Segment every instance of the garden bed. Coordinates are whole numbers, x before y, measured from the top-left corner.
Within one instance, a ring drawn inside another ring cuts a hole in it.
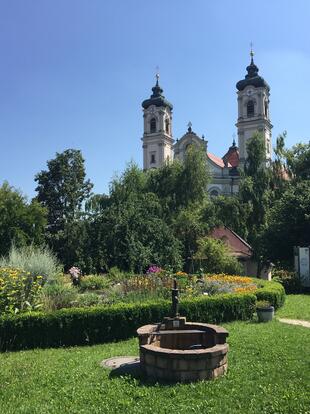
[[[170,301],[166,300],[150,301],[142,303],[121,303],[109,306],[63,309],[52,312],[32,312],[14,315],[5,315],[0,318],[0,351],[23,349],[39,347],[51,347],[94,344],[123,339],[133,336],[138,327],[151,322],[156,322],[161,320],[170,313]],[[181,301],[179,312],[190,320],[212,323],[219,323],[237,320],[246,320],[252,318],[255,307],[256,299],[267,299],[277,308],[284,304],[285,295],[283,287],[277,282],[265,282],[258,280],[261,287],[252,293],[239,293],[187,298]]]

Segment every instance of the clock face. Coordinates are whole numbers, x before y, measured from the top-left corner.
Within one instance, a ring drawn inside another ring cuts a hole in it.
[[[252,89],[248,89],[250,90],[247,90],[247,94],[248,96],[252,95],[253,92]]]

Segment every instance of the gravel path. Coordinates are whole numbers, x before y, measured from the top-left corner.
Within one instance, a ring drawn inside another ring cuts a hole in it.
[[[305,327],[310,328],[310,322],[308,321],[292,319],[280,318],[278,320],[281,322],[293,325],[297,325]]]

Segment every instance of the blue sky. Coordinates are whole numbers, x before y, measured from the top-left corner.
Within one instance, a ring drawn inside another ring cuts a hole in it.
[[[232,142],[237,114],[236,82],[244,77],[249,58],[249,43],[253,40],[256,63],[260,69],[260,73],[271,86],[270,110],[273,126],[273,143],[278,134],[284,130],[288,132],[287,146],[310,139],[309,113],[310,73],[310,45],[309,38],[310,0],[262,0],[256,3],[245,0],[192,0],[158,0],[154,2],[140,0],[0,0],[0,185],[4,179],[30,197],[35,195],[34,175],[46,167],[46,161],[68,148],[81,149],[85,159],[87,175],[95,184],[94,191],[99,193],[108,191],[109,182],[115,173],[123,171],[128,161],[133,160],[142,166],[141,136],[143,132],[141,102],[151,94],[156,66],[160,66],[160,82],[166,97],[174,106],[173,131],[175,138],[183,135],[190,119],[197,134],[205,134],[211,152],[222,156]]]

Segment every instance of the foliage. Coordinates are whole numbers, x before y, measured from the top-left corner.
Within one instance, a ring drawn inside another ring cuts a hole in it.
[[[273,281],[269,281],[261,280],[259,282],[260,287],[259,289],[255,291],[255,295],[257,298],[257,300],[265,300],[271,303],[274,308],[277,309],[284,305],[285,299],[286,298],[285,291],[282,285],[279,283]]]
[[[93,185],[90,181],[85,179],[85,173],[84,160],[80,151],[69,149],[61,153],[57,153],[55,158],[47,162],[48,169],[42,171],[36,175],[35,180],[38,184],[36,191],[38,192],[37,199],[47,210],[48,225],[47,240],[52,249],[56,252],[59,258],[64,264],[66,268],[72,263],[78,263],[78,259],[82,257],[83,245],[84,241],[87,237],[85,233],[86,229],[84,223],[81,219],[83,205],[90,196]]]
[[[183,247],[182,255],[185,263],[184,268],[186,271],[193,272],[193,259],[198,247],[198,239],[208,234],[215,225],[212,206],[208,199],[206,199],[201,203],[194,203],[179,211],[173,222],[173,229],[176,236],[181,242]]]
[[[293,246],[310,246],[310,180],[305,180],[289,186],[280,199],[275,202],[270,211],[269,216],[269,225],[264,234],[263,240],[265,252],[264,255],[274,261],[281,261],[284,263],[291,263],[293,255]]]
[[[264,300],[260,300],[256,302],[256,309],[266,309],[270,308],[271,304],[269,301]]]
[[[81,309],[75,308],[58,310],[52,313],[34,313],[13,316],[0,317],[0,350],[31,348],[35,347],[70,346],[82,344],[93,344],[101,342],[113,341],[127,338],[135,334],[137,327],[155,321],[163,320],[163,317],[169,315],[171,306],[169,301],[150,302],[129,304],[117,304],[109,306]],[[251,294],[236,294],[234,295],[220,295],[212,297],[183,300],[180,306],[180,312],[190,320],[197,320],[203,322],[220,322],[238,319],[251,319],[255,305],[255,296]]]
[[[155,321],[159,321],[170,314],[171,307],[170,300],[159,300],[131,303],[120,303],[107,306],[94,307],[82,309],[74,308],[45,313],[41,312],[2,317],[0,319],[0,350],[69,345],[88,344],[123,339],[133,335],[139,326]],[[184,299],[180,304],[180,313],[190,320],[214,323],[220,323],[237,319],[251,319],[255,308],[256,297],[260,300],[269,300],[276,309],[284,303],[285,294],[282,286],[275,282],[267,282],[259,281],[262,287],[253,293],[228,294]]]
[[[251,211],[251,206],[247,203],[242,203],[238,196],[234,195],[235,196],[220,196],[212,198],[212,202],[214,206],[216,219],[217,219],[217,225],[223,225],[231,229],[237,233],[237,234],[245,239],[247,239],[250,229],[248,229],[246,224],[249,214]]]
[[[54,279],[62,270],[62,269],[56,257],[48,247],[43,247],[32,245],[24,247],[18,248],[13,244],[9,252],[8,256],[0,259],[0,266],[18,268],[30,273],[33,276],[38,276],[40,275],[44,277],[44,281]]]
[[[110,279],[106,276],[94,275],[90,275],[81,278],[80,283],[79,289],[82,293],[83,292],[87,290],[97,290],[106,289],[110,287],[111,283]]]
[[[71,286],[67,284],[61,283],[58,280],[56,283],[46,284],[43,288],[40,293],[40,301],[44,310],[49,312],[64,308],[68,308],[72,307],[77,299],[78,294],[76,289]]]
[[[44,231],[46,223],[46,211],[38,202],[34,200],[30,203],[28,203],[25,197],[17,190],[12,187],[5,181],[0,188],[0,256],[7,255],[13,242],[18,247],[19,247],[31,244],[39,245],[44,239]]]
[[[286,150],[285,154],[287,159],[287,165],[290,173],[294,180],[310,180],[310,141],[306,144],[300,143],[295,145],[291,150]]]
[[[38,299],[38,294],[42,286],[43,278],[41,275],[34,275],[19,269],[0,267],[0,312],[9,313],[13,313],[23,312],[37,308],[39,304]]]
[[[93,186],[89,180],[85,180],[85,175],[84,160],[80,151],[72,149],[68,149],[61,153],[56,153],[55,159],[47,161],[48,170],[43,170],[35,176],[35,180],[38,184],[36,190],[38,193],[37,199],[48,209],[48,217],[49,231],[53,233],[56,230],[63,230],[66,223],[71,222],[78,218],[82,208],[83,203],[89,198],[91,190]]]
[[[187,207],[194,203],[202,203],[206,197],[207,189],[207,184],[209,183],[210,179],[209,167],[208,167],[206,154],[203,148],[198,148],[194,145],[190,145],[186,152],[184,160],[183,169],[180,179],[181,183],[180,188],[180,205],[186,207]]]
[[[267,223],[267,214],[272,200],[270,190],[270,180],[271,178],[269,169],[266,167],[265,144],[263,135],[259,133],[255,133],[251,139],[247,142],[247,159],[244,168],[239,190],[239,198],[241,202],[247,206],[248,215],[245,219],[246,226],[248,230],[248,241],[253,244],[254,250],[255,248],[258,254],[260,250],[259,238]]]
[[[159,199],[155,194],[147,191],[146,186],[147,175],[135,166],[131,163],[121,177],[117,178],[112,182],[109,206],[94,220],[93,227],[97,229],[93,243],[102,252],[101,257],[102,264],[107,268],[116,266],[125,271],[143,272],[151,262],[163,266],[171,266],[177,268],[181,267],[182,260],[180,252],[181,248],[180,243],[173,234],[164,218],[164,212]],[[95,252],[95,256],[99,257],[99,252]]]
[[[203,278],[196,281],[196,291],[200,292],[204,294],[212,295],[224,293],[253,293],[257,290],[257,286],[253,278],[241,276],[235,276],[223,274],[224,275],[207,275]]]
[[[117,283],[127,279],[127,278],[131,276],[131,275],[132,274],[121,271],[117,266],[114,266],[109,269],[107,276],[110,281],[113,282]]]
[[[272,278],[273,280],[282,284],[285,290],[286,294],[288,294],[297,293],[301,291],[301,287],[299,278],[298,277],[295,272],[288,271],[283,269],[277,269],[272,272]]]
[[[198,248],[197,252],[194,257],[195,261],[199,263],[199,267],[202,267],[205,272],[212,273],[242,274],[242,268],[241,266],[235,257],[231,256],[230,250],[224,242],[220,240],[213,239],[209,237],[206,237],[198,240]]]
[[[84,308],[101,305],[104,304],[104,297],[97,294],[89,292],[87,292],[76,296],[75,301],[71,304],[75,307],[79,307]]]

